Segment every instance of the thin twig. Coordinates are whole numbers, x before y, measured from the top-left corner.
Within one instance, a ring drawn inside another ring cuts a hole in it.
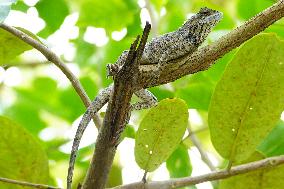
[[[156,181],[148,182],[144,184],[143,182],[138,182],[120,186],[118,186],[111,189],[171,189],[188,186],[197,184],[209,181],[211,181],[223,179],[237,175],[242,174],[261,169],[275,167],[284,164],[284,155],[280,155],[282,156],[266,158],[262,160],[249,163],[233,167],[232,167],[230,171],[225,170],[215,171],[211,173],[206,174],[194,177],[188,177],[173,179],[162,181]]]
[[[91,101],[87,95],[80,82],[76,77],[61,60],[58,56],[47,47],[40,42],[34,39],[28,35],[21,31],[4,23],[1,23],[0,26],[3,29],[12,34],[20,39],[33,47],[39,51],[45,56],[47,60],[55,64],[65,75],[68,78],[72,85],[75,90],[83,102],[85,106],[85,107],[89,107],[91,105]],[[93,119],[97,128],[100,128],[101,124],[101,123],[100,119],[98,115],[95,115]]]
[[[216,169],[212,162],[210,160],[206,153],[203,149],[201,144],[199,140],[196,136],[191,130],[190,126],[189,124],[187,128],[189,135],[189,137],[194,145],[198,150],[200,154],[201,158],[206,165],[210,168],[211,171],[215,171]]]
[[[41,189],[61,189],[63,188],[57,187],[41,184],[31,183],[29,182],[16,180],[0,177],[0,182],[3,182],[11,184],[19,185],[29,187]]]
[[[7,69],[11,67],[27,68],[32,68],[40,66],[48,65],[52,63],[48,61],[44,61],[46,62],[36,62],[20,63],[12,63],[1,65],[0,67],[4,67],[2,68]]]

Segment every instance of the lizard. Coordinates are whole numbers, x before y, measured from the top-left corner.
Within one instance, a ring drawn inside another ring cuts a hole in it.
[[[173,59],[178,58],[187,54],[189,55],[196,51],[200,45],[204,42],[206,38],[211,31],[222,18],[223,14],[219,11],[204,7],[199,12],[188,19],[186,21],[182,26],[175,31],[159,36],[146,43],[140,62],[141,65],[158,64],[157,76],[165,63]],[[77,130],[73,142],[70,158],[67,179],[67,189],[71,189],[72,180],[74,167],[76,156],[81,138],[85,130],[95,113],[97,113],[109,100],[113,90],[113,83],[109,86],[101,91],[84,113]],[[133,93],[142,100],[133,104],[132,104],[130,109],[128,118],[125,122],[126,125],[130,117],[130,112],[133,110],[138,110],[150,108],[157,105],[157,99],[151,92],[146,89],[141,89]],[[108,65],[107,67],[109,76],[114,76],[121,68],[127,57],[128,51],[124,51],[119,57],[115,64]],[[119,139],[119,134],[123,131],[119,131],[117,134]]]

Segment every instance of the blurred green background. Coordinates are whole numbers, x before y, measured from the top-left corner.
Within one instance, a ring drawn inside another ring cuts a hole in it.
[[[106,64],[114,63],[123,50],[127,50],[136,36],[141,33],[146,20],[152,22],[152,31],[149,38],[175,30],[182,25],[185,20],[205,6],[223,12],[224,17],[211,34],[203,45],[211,43],[275,2],[271,0],[112,0],[101,1],[97,0],[24,0],[19,0],[13,7],[5,23],[24,28],[36,34],[55,52],[64,60],[69,68],[78,76],[90,98],[94,99],[99,90],[109,85],[113,81],[106,78]],[[25,131],[17,130],[21,133],[26,133],[42,147],[42,161],[48,163],[49,170],[48,181],[44,178],[42,182],[53,185],[65,186],[65,179],[67,171],[71,144],[80,116],[85,112],[85,107],[64,75],[53,65],[45,61],[44,57],[34,50],[27,51],[15,58],[7,53],[16,43],[14,38],[4,33],[0,33],[0,42],[8,48],[1,53],[3,57],[0,62],[0,114],[17,123],[8,123],[6,124],[17,124]],[[184,99],[190,109],[190,118],[193,131],[199,131],[197,135],[216,166],[221,166],[224,162],[215,151],[212,146],[207,125],[207,113],[212,93],[226,66],[236,51],[234,50],[217,61],[209,70],[182,78],[172,83],[149,89],[160,99],[178,97]],[[146,111],[133,112],[132,118],[124,134],[125,139],[119,147],[109,181],[108,187],[140,180],[144,172],[137,167],[133,155],[134,139],[136,128]],[[201,174],[210,170],[202,161],[187,136],[179,147],[162,167],[150,175],[150,179],[165,179],[169,177],[178,177]],[[84,137],[75,169],[75,186],[84,176],[94,149],[97,132],[92,123],[89,129]],[[282,19],[264,31],[278,34],[280,38],[284,39],[284,20]],[[5,170],[10,169],[9,165],[0,165],[0,176],[5,176]],[[209,182],[195,187],[205,189],[214,188]],[[283,150],[279,146],[278,150],[273,150],[271,154],[282,154]],[[281,121],[277,129],[284,132],[284,125]],[[6,177],[24,179],[12,173]],[[13,153],[4,158],[14,158],[18,153]],[[22,143],[22,140],[14,138],[14,143]],[[4,184],[2,188],[9,188]]]

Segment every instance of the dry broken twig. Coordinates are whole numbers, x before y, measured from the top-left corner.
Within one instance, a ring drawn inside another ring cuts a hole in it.
[[[96,142],[96,146],[92,161],[86,177],[84,182],[81,189],[103,189],[106,183],[109,171],[111,167],[118,143],[119,137],[120,132],[125,125],[129,117],[130,103],[131,98],[134,92],[135,92],[134,85],[137,81],[139,74],[139,61],[142,55],[150,30],[150,24],[146,24],[139,46],[137,48],[139,36],[136,39],[132,45],[129,51],[126,61],[121,69],[118,73],[114,78],[114,87],[107,109],[102,128],[101,128]]]

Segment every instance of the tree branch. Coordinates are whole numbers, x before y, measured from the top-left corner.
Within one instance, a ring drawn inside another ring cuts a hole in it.
[[[212,44],[201,48],[197,51],[191,55],[186,55],[180,58],[172,60],[165,65],[161,72],[160,78],[155,81],[152,81],[153,75],[150,73],[159,67],[156,65],[141,65],[141,77],[139,85],[140,85],[140,88],[147,88],[164,84],[174,81],[178,79],[187,75],[191,74],[208,69],[214,62],[216,60],[220,58],[233,49],[237,47],[249,39],[261,32],[269,26],[284,16],[284,0],[281,0],[276,3],[270,7],[255,16],[240,26],[218,40]]]
[[[280,155],[282,156],[267,158],[262,160],[249,163],[233,167],[232,167],[230,171],[229,172],[226,168],[225,170],[217,171],[199,176],[193,177],[187,177],[167,180],[165,181],[155,181],[149,182],[145,184],[142,182],[138,182],[120,186],[118,186],[111,189],[171,189],[188,186],[197,184],[209,181],[220,180],[218,179],[223,179],[237,175],[242,174],[261,169],[266,168],[270,168],[278,166],[282,164],[284,164],[284,155]]]
[[[144,29],[143,35],[138,48],[136,49],[138,44],[139,36],[135,40],[130,49],[126,60],[123,66],[114,78],[114,86],[104,119],[103,125],[101,129],[97,138],[95,151],[87,175],[83,184],[82,189],[104,189],[116,150],[118,143],[120,135],[124,128],[126,123],[128,121],[130,114],[130,101],[133,94],[135,92],[133,84],[137,82],[139,71],[139,61],[142,55],[147,39],[148,35],[150,31],[150,25],[147,23]]]
[[[189,135],[190,140],[191,140],[194,145],[198,150],[200,154],[201,158],[203,161],[210,169],[212,171],[216,170],[214,166],[210,160],[206,153],[203,149],[201,144],[196,135],[191,131],[191,127],[189,125],[187,128]]]
[[[11,179],[5,178],[0,177],[0,182],[4,182],[6,183],[18,185],[30,187],[41,189],[62,189],[62,188],[50,186],[42,184],[37,184],[24,181],[15,180]]]
[[[61,60],[58,56],[47,47],[38,41],[21,31],[4,23],[1,23],[0,26],[3,29],[17,37],[21,40],[30,45],[39,51],[45,56],[47,60],[55,64],[65,75],[68,78],[72,85],[75,90],[83,102],[85,106],[85,107],[89,107],[91,105],[91,101],[87,95],[80,82],[76,77]],[[101,124],[101,123],[100,119],[98,115],[95,115],[93,119],[97,128],[100,128]]]

